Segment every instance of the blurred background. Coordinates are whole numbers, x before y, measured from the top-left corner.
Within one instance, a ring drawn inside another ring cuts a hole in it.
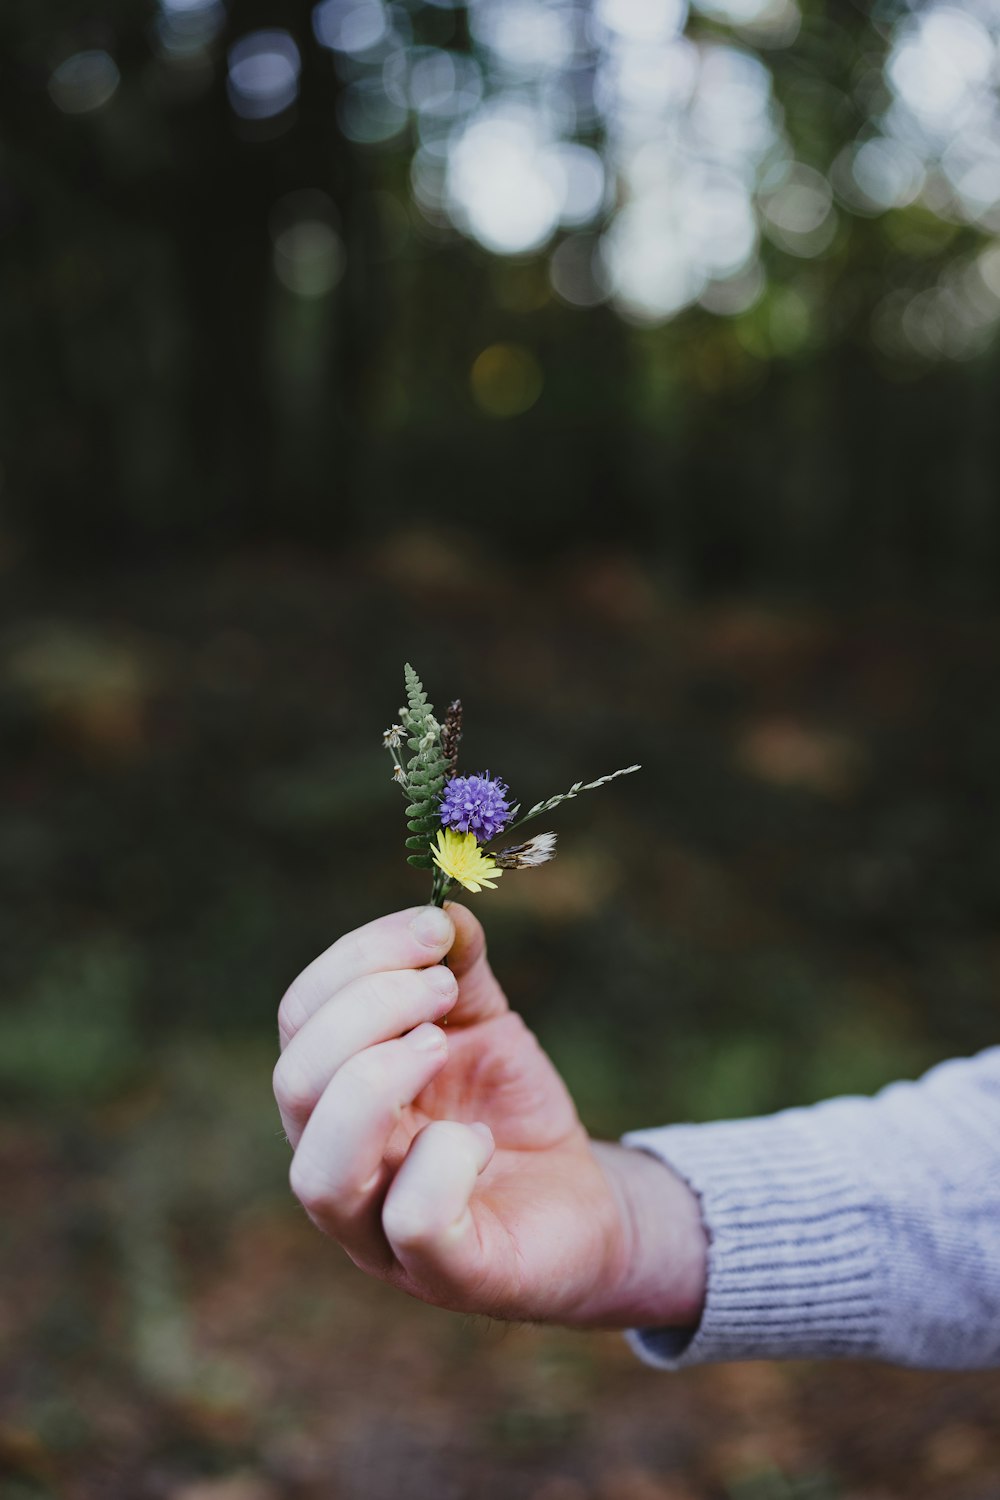
[[[595,1135],[663,1121],[749,1114],[879,1085],[995,1040],[1000,950],[998,483],[1000,479],[1000,5],[997,0],[829,5],[809,0],[6,0],[0,13],[0,964],[0,1281],[0,1497],[4,1500],[291,1500],[525,1495],[530,1500],[988,1500],[1000,1495],[999,1377],[912,1374],[856,1365],[744,1365],[665,1378],[637,1365],[619,1337],[493,1327],[416,1306],[358,1275],[292,1202],[270,1084],[277,1000],[296,971],[348,926],[425,898],[425,878],[404,865],[402,810],[381,745],[411,658],[436,702],[466,701],[465,769],[492,768],[528,803],[636,759],[644,770],[557,814],[560,858],[475,900],[508,992],[561,1066]]]

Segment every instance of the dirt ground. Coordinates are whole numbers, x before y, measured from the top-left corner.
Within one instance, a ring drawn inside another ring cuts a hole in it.
[[[382,908],[422,899],[402,861],[400,816],[377,747],[409,655],[440,700],[461,691],[471,717],[467,753],[537,797],[637,758],[645,771],[564,817],[560,860],[483,909],[498,970],[567,1075],[588,1125],[609,1136],[631,1124],[745,1113],[880,1083],[995,1039],[1000,869],[995,786],[1000,734],[1000,629],[995,619],[888,609],[865,614],[756,604],[685,606],[636,558],[579,557],[545,578],[507,571],[447,534],[386,540],[349,564],[257,555],[195,568],[126,569],[76,582],[13,576],[0,619],[3,838],[0,842],[0,923],[5,999],[0,1019],[0,1500],[462,1500],[1000,1500],[1000,1374],[916,1373],[862,1364],[749,1364],[668,1375],[642,1367],[619,1336],[497,1326],[423,1308],[364,1278],[313,1230],[286,1190],[286,1151],[269,1096],[275,1009],[284,983],[337,932]]]
[[[493,1325],[422,1307],[363,1277],[317,1234],[289,1200],[248,1207],[228,1222],[180,1221],[165,1235],[136,1181],[136,1159],[155,1161],[154,1116],[168,1105],[144,1101],[145,1119],[104,1120],[94,1137],[54,1142],[46,1129],[6,1128],[0,1161],[10,1213],[2,1233],[3,1355],[0,1361],[0,1495],[96,1500],[392,1500],[396,1497],[530,1497],[534,1500],[825,1500],[984,1500],[1000,1494],[1000,1374],[928,1374],[860,1364],[745,1364],[669,1375],[640,1366],[619,1336]]]

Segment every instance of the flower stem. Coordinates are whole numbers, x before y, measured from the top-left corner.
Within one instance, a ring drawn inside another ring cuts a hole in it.
[[[454,884],[441,869],[435,868],[432,878],[431,900],[430,904],[443,908],[448,895]]]
[[[448,895],[453,885],[440,869],[436,868],[432,878],[431,904],[438,907],[443,908]],[[447,953],[439,961],[440,966],[449,967]],[[447,1026],[449,1017],[445,1016],[440,1024]]]

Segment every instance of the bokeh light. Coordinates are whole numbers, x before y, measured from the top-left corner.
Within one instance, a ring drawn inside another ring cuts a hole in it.
[[[97,112],[112,99],[120,84],[120,72],[114,60],[106,50],[93,49],[79,52],[69,57],[56,67],[49,81],[49,94],[56,107],[65,114],[82,115]]]
[[[285,287],[298,295],[309,298],[323,296],[335,286],[343,273],[345,259],[343,245],[335,230],[321,220],[304,219],[282,230],[275,240],[274,261],[276,275]]]
[[[316,38],[322,45],[346,54],[357,55],[364,54],[384,40],[390,27],[382,0],[322,0],[313,10],[313,27]]]
[[[562,214],[564,181],[557,157],[539,133],[536,120],[529,114],[509,107],[482,114],[462,132],[449,153],[446,184],[446,202],[452,218],[487,248],[502,253],[524,253],[541,247],[553,234]]]
[[[540,396],[544,384],[540,365],[532,352],[523,346],[507,343],[496,343],[484,349],[475,360],[470,371],[470,385],[474,399],[482,411],[492,417],[507,418],[519,415],[532,407]]]
[[[170,60],[183,61],[197,55],[220,33],[225,21],[225,12],[221,0],[161,0],[155,26],[159,49]]]
[[[809,257],[822,253],[830,244],[835,234],[837,221],[833,205],[833,195],[829,182],[817,171],[800,163],[793,163],[788,165],[779,182],[762,196],[762,207],[766,232],[774,241],[791,254]]]
[[[697,304],[717,316],[738,317],[754,308],[769,285],[762,242],[794,263],[833,254],[844,215],[874,219],[912,206],[1000,233],[1000,114],[992,94],[1000,9],[978,0],[901,10],[888,25],[884,71],[859,75],[859,97],[870,100],[869,117],[856,134],[827,152],[799,149],[770,61],[795,44],[805,22],[797,0],[577,0],[475,0],[467,7],[468,41],[444,45],[415,40],[413,9],[373,0],[321,0],[313,12],[314,35],[334,56],[342,81],[338,105],[341,127],[351,140],[369,146],[400,144],[411,131],[410,184],[417,209],[433,226],[455,229],[497,256],[530,256],[547,250],[551,283],[561,301],[583,309],[608,300],[628,319],[656,325]],[[892,229],[915,245],[922,231],[917,223]]]
[[[607,299],[606,282],[600,272],[597,242],[592,235],[573,235],[564,239],[553,252],[550,261],[550,277],[553,288],[563,301],[578,308],[594,307]]]
[[[801,14],[794,0],[697,0],[697,11],[714,20],[732,26],[754,44],[769,47],[789,45],[795,38],[801,24]]]
[[[594,17],[599,27],[603,27],[610,33],[630,43],[652,43],[678,34],[683,28],[687,14],[686,0],[597,0],[594,9]]]
[[[544,257],[551,289],[561,304],[585,310],[607,302],[628,321],[659,326],[694,306],[718,318],[754,318],[745,336],[775,351],[809,347],[811,336],[772,335],[780,291],[805,263],[832,264],[850,242],[852,220],[869,220],[891,255],[925,265],[924,272],[903,270],[871,296],[867,313],[877,347],[895,359],[965,358],[987,346],[998,328],[993,295],[970,266],[1000,232],[1000,4],[995,0],[931,0],[883,7],[861,52],[836,15],[823,22],[797,0],[342,0],[317,0],[305,38],[275,27],[252,31],[230,46],[225,86],[240,121],[279,123],[245,133],[260,142],[289,127],[301,83],[301,46],[320,47],[327,63],[331,101],[342,137],[372,154],[395,152],[408,175],[412,203],[432,238],[462,236],[496,257]],[[191,97],[212,78],[213,47],[226,17],[223,0],[158,0],[154,44]],[[322,296],[343,274],[344,243],[335,224],[308,219],[284,226],[275,242],[275,275],[295,295]],[[65,58],[48,80],[52,102],[67,115],[95,114],[113,99],[121,79],[110,52],[96,47]],[[824,79],[816,57],[836,58],[838,46],[856,57],[850,84]],[[947,275],[955,226],[975,234],[954,275]]]
[[[245,120],[254,121],[271,119],[287,110],[297,99],[301,61],[298,48],[289,32],[281,30],[259,30],[248,35],[234,44],[229,50],[227,83],[230,102],[235,113]]]
[[[383,144],[396,138],[406,125],[408,117],[406,110],[393,102],[376,80],[363,77],[350,82],[339,97],[337,108],[338,122],[346,137],[357,144],[368,145]]]
[[[339,221],[335,205],[327,193],[317,190],[302,190],[285,195],[271,209],[269,225],[272,243],[274,273],[280,285],[296,296],[309,300],[324,297],[340,282],[346,267],[346,250],[338,227]]]

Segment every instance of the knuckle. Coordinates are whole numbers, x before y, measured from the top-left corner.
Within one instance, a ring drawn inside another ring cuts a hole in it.
[[[289,1181],[292,1193],[309,1213],[321,1213],[329,1204],[329,1187],[316,1172],[312,1164],[300,1149],[293,1157],[289,1173]]]
[[[344,934],[334,945],[338,958],[345,961],[345,966],[355,973],[364,972],[373,967],[377,967],[377,961],[380,956],[377,943],[367,929],[362,927]]]
[[[412,1201],[400,1200],[394,1203],[390,1198],[383,1209],[383,1229],[391,1243],[405,1249],[415,1249],[428,1244],[432,1237],[431,1231],[425,1215],[418,1204]]]
[[[286,991],[279,1005],[278,1012],[278,1024],[280,1036],[285,1042],[290,1041],[309,1016],[300,992],[299,983],[297,979]]]
[[[287,1053],[278,1060],[272,1075],[272,1085],[275,1098],[282,1112],[297,1119],[307,1116],[315,1105],[315,1091],[308,1077],[296,1063],[289,1061]]]
[[[426,1127],[423,1133],[428,1139],[428,1147],[440,1166],[451,1176],[466,1179],[470,1190],[478,1175],[478,1164],[476,1147],[472,1136],[467,1126],[457,1121],[439,1121]]]
[[[379,1097],[385,1092],[389,1081],[387,1069],[383,1061],[372,1047],[354,1055],[343,1064],[340,1070],[341,1076],[348,1084],[359,1086],[367,1094]]]
[[[385,972],[369,976],[365,982],[364,1003],[379,1029],[392,1031],[398,1029],[408,988],[403,972]]]
[[[436,1120],[424,1127],[420,1137],[424,1150],[433,1153],[446,1152],[449,1157],[464,1149],[468,1145],[467,1129],[461,1122],[446,1120]]]

